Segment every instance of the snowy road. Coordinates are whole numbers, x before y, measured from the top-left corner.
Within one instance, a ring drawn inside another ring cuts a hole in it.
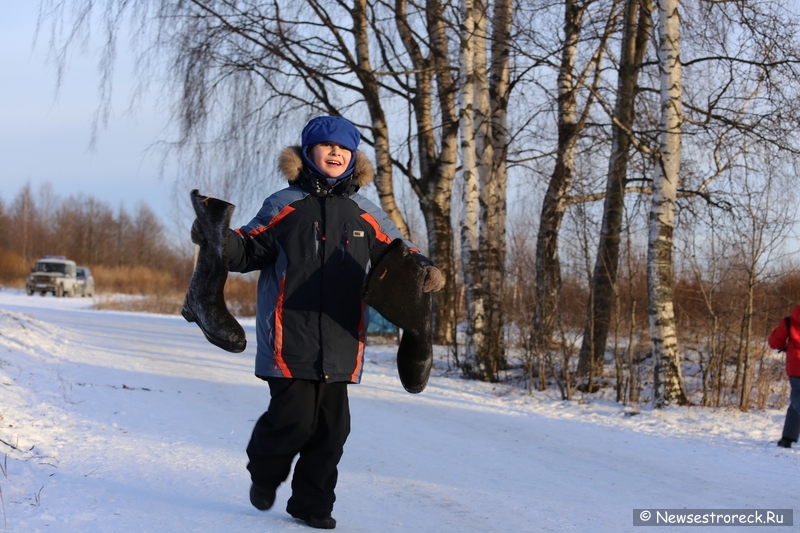
[[[27,297],[18,291],[0,290],[0,417],[0,462],[9,453],[0,480],[4,508],[0,526],[10,533],[51,532],[267,532],[312,531],[283,512],[290,489],[281,486],[274,510],[263,514],[249,506],[245,448],[254,421],[268,405],[268,387],[252,375],[255,338],[253,323],[244,323],[250,345],[243,354],[229,354],[207,343],[197,328],[178,317],[90,310],[87,300]],[[580,408],[492,394],[493,385],[435,376],[421,396],[404,393],[391,363],[391,347],[376,346],[368,351],[363,384],[350,387],[353,429],[342,459],[335,511],[338,531],[379,533],[402,532],[644,532],[651,528],[631,526],[633,508],[792,508],[800,491],[799,451],[777,449],[770,439],[778,437],[777,413],[747,419],[730,415],[731,425],[762,424],[763,429],[736,428],[742,439],[708,438],[697,432],[648,430],[648,425],[663,423],[657,417],[641,415],[641,422],[609,422],[589,407],[582,418]],[[656,531],[682,531],[686,528],[666,527]]]

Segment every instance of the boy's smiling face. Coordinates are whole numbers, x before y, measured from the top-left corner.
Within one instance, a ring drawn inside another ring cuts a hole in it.
[[[342,175],[349,166],[352,156],[351,151],[333,142],[325,142],[317,144],[312,147],[309,155],[311,160],[316,166],[326,177],[333,178],[337,178]]]

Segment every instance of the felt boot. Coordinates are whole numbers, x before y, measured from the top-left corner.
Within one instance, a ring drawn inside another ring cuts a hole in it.
[[[209,342],[229,352],[238,353],[243,351],[246,346],[245,332],[241,326],[229,312],[225,304],[223,291],[228,274],[227,246],[230,223],[235,206],[227,202],[202,195],[196,189],[191,192],[191,201],[206,242],[200,246],[196,266],[182,308],[182,315],[188,322],[196,322]]]
[[[304,522],[310,527],[318,529],[335,529],[336,521],[330,514],[298,514],[289,512],[289,514],[295,518]]]
[[[333,517],[328,515],[329,516],[310,516],[302,520],[309,526],[313,528],[320,529],[335,529],[336,521]]]
[[[259,487],[254,484],[252,484],[250,489],[249,496],[251,504],[257,509],[261,511],[270,510],[274,503],[276,495],[276,491],[274,489],[270,490]]]
[[[385,318],[403,330],[397,354],[397,364],[399,376],[403,386],[409,393],[418,393],[423,391],[428,381],[432,365],[432,301],[430,293],[423,293],[422,288],[426,273],[405,244],[401,239],[395,239],[372,265],[365,281],[362,298]]]

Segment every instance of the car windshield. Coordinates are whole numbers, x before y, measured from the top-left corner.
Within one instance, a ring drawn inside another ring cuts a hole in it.
[[[62,263],[42,262],[37,262],[35,269],[36,272],[49,272],[66,273],[66,264]]]

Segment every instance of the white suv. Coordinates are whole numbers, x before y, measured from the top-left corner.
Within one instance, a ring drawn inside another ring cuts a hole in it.
[[[76,263],[61,256],[45,256],[38,261],[26,280],[26,291],[29,296],[38,291],[43,296],[50,291],[54,296],[74,296],[79,288],[76,272]]]

